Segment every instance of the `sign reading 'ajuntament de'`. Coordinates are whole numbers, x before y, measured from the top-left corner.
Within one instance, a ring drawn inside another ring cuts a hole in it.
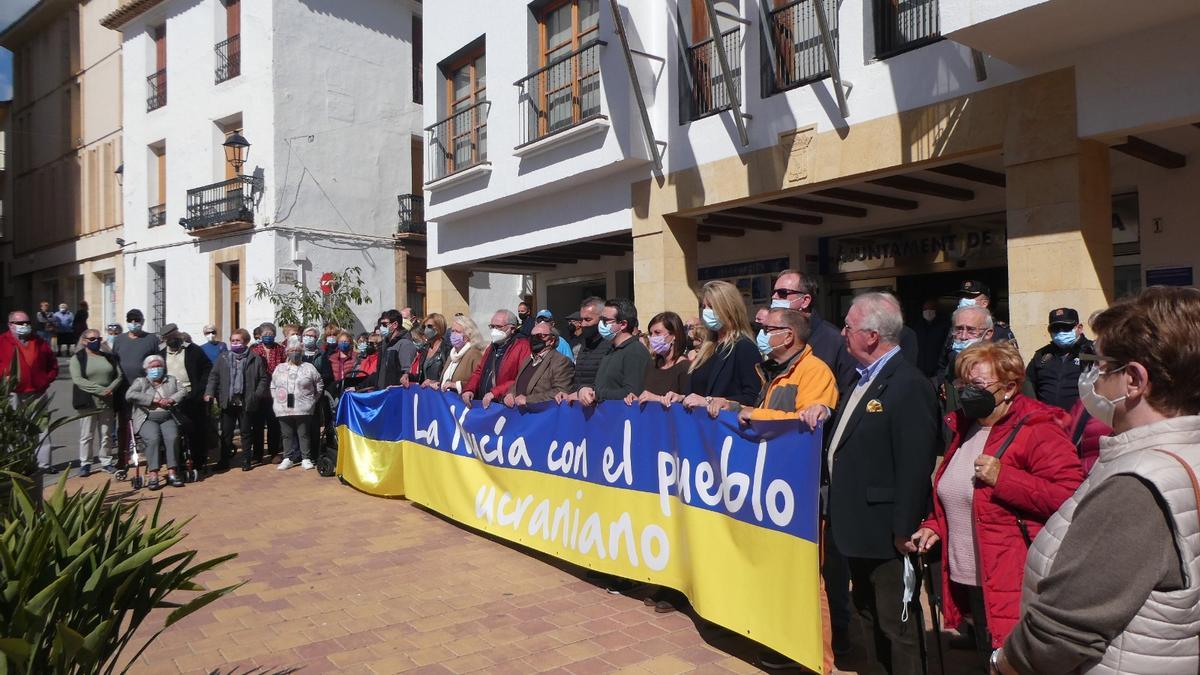
[[[822,244],[825,266],[831,273],[848,273],[962,261],[978,263],[1004,259],[1006,255],[1006,236],[1003,213],[998,218],[984,217],[934,225],[826,239]]]

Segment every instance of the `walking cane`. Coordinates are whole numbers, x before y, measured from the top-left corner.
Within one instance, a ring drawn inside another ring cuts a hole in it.
[[[935,591],[932,569],[924,554],[919,554],[919,561],[926,584],[926,593],[929,600],[934,637],[938,659],[940,674],[945,675],[944,656],[941,637],[940,600],[940,589]]]

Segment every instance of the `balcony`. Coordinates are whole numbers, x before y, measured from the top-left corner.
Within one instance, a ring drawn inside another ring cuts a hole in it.
[[[423,195],[415,194],[398,195],[398,220],[397,235],[426,235],[426,225],[424,215],[424,204]]]
[[[148,207],[148,227],[154,227],[164,225],[166,221],[166,207],[164,203]]]
[[[684,78],[683,86],[690,89],[682,99],[687,107],[681,117],[682,122],[700,119],[733,108],[727,92],[715,41],[710,38],[687,48],[685,68],[689,77]],[[735,27],[720,34],[720,39],[729,61],[733,88],[741,90],[740,28]]]
[[[219,84],[240,75],[240,35],[233,35],[228,39],[216,44],[214,48],[216,55],[215,83]]]
[[[795,0],[770,12],[769,21],[774,50],[774,70],[767,74],[764,90],[774,93],[801,86],[830,76],[830,65],[823,46],[816,11],[816,4],[811,0]],[[825,12],[836,55],[838,42],[837,23],[838,19],[837,2],[824,2]]]
[[[518,148],[599,117],[601,112],[600,49],[606,43],[594,40],[570,53],[557,58],[514,84],[520,89],[519,99],[521,120],[519,125],[520,133]]]
[[[876,59],[885,59],[932,43],[941,39],[939,27],[939,0],[873,0],[873,6],[875,22]]]
[[[166,70],[165,68],[147,77],[148,92],[147,103],[147,112],[153,111],[166,105],[167,101],[167,81]]]
[[[191,234],[199,236],[253,228],[255,198],[262,187],[262,179],[254,176],[241,175],[221,182],[189,190],[187,194],[187,217],[180,220],[180,224]]]
[[[487,164],[487,117],[491,102],[485,100],[467,106],[425,129],[427,134],[426,145],[429,155],[427,165],[429,183],[442,185],[458,181],[450,177],[457,176],[464,180],[484,171]],[[481,171],[471,171],[477,168]]]

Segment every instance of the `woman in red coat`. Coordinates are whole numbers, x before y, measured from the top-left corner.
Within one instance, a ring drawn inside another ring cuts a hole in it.
[[[957,626],[964,616],[971,616],[978,650],[985,661],[994,648],[1000,647],[1019,619],[1022,580],[1029,545],[1045,523],[1085,478],[1077,453],[1068,435],[1070,418],[1067,412],[1020,394],[1025,373],[1020,353],[1009,342],[985,342],[969,347],[956,357],[956,374],[962,408],[945,419],[954,434],[944,460],[934,475],[933,513],[911,537],[921,553],[942,542],[942,600],[946,625]]]

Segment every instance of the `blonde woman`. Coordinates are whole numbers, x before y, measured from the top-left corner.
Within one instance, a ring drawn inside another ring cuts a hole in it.
[[[450,323],[446,338],[451,348],[447,356],[439,379],[426,379],[421,385],[428,387],[461,393],[465,384],[470,378],[482,357],[486,344],[476,323],[468,316],[459,314]]]
[[[762,383],[756,367],[762,360],[752,334],[748,315],[740,293],[733,284],[723,281],[710,281],[702,287],[700,298],[702,309],[700,322],[703,339],[690,366],[690,384],[692,393],[685,396],[675,391],[663,398],[671,402],[681,401],[686,408],[705,407],[713,418],[722,409],[738,410],[743,405],[755,405]]]

